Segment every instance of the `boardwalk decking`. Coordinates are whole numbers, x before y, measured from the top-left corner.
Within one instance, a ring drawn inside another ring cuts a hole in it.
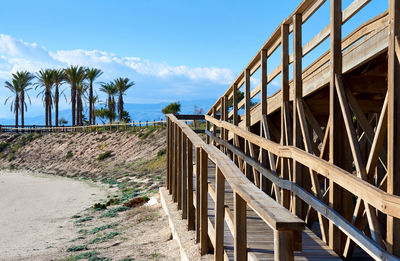
[[[259,260],[274,260],[274,233],[272,229],[254,213],[254,211],[247,207],[247,224],[248,244],[250,256]],[[341,260],[334,251],[330,250],[328,246],[309,229],[307,227],[302,234],[303,244],[302,251],[295,251],[295,260]],[[233,253],[234,245],[232,233],[225,220],[224,245],[226,254],[229,260],[234,260],[234,255]],[[230,207],[228,208],[233,211],[233,193],[231,188],[227,182],[225,182],[225,204]],[[214,199],[209,195],[208,208],[208,214],[210,221],[210,223],[214,225],[215,212],[214,214],[215,203]],[[215,173],[216,169],[214,163],[209,162],[208,174],[209,178],[209,182],[215,191]],[[196,183],[194,177],[194,184]]]

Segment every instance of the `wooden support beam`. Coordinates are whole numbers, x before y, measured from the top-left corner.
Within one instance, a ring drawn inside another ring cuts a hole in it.
[[[274,260],[277,261],[293,261],[294,259],[294,246],[295,242],[294,241],[293,232],[284,230],[280,231],[275,229],[274,234],[274,249],[275,251],[274,256]]]
[[[201,255],[207,254],[209,250],[208,247],[208,157],[207,152],[203,149],[201,149],[200,158],[200,249]]]
[[[344,153],[344,149],[341,143],[344,138],[340,138],[343,131],[341,115],[338,113],[339,105],[335,89],[335,76],[342,73],[342,63],[341,40],[342,34],[341,30],[342,20],[342,0],[330,0],[330,94],[329,111],[331,123],[330,125],[329,154],[329,162],[340,166],[342,163],[340,159],[342,153]],[[342,254],[342,243],[341,239],[342,237],[339,229],[330,220],[329,225],[329,247],[339,254]],[[329,204],[331,208],[340,212],[342,208],[341,188],[332,181],[330,179],[329,200]]]
[[[295,14],[293,17],[293,46],[294,54],[293,73],[294,93],[295,95],[294,100],[294,104],[298,104],[302,98],[302,31],[302,14]],[[293,145],[301,149],[302,147],[302,135],[301,130],[299,125],[298,112],[298,106],[294,105],[293,108]],[[303,182],[304,180],[302,170],[303,170],[302,165],[297,162],[298,161],[293,160],[293,172],[292,181],[299,185],[303,187]],[[294,214],[303,219],[304,219],[306,213],[304,213],[305,208],[303,202],[296,196],[292,195],[293,211]]]
[[[182,193],[182,219],[187,219],[187,207],[188,203],[187,198],[188,194],[187,193],[187,181],[188,183],[187,176],[187,139],[186,135],[182,132],[181,139],[182,163],[182,189],[181,187]]]
[[[181,128],[177,127],[177,155],[176,153],[177,159],[177,206],[178,210],[181,210],[182,208],[182,144],[182,140],[181,135],[182,137],[182,132]]]
[[[399,58],[400,54],[398,50],[396,50],[396,43],[400,34],[400,0],[389,0],[389,25],[388,48],[388,132],[388,164],[387,193],[394,195],[400,195],[400,111],[400,62]],[[400,220],[389,215],[387,218],[387,237],[386,235],[387,250],[391,253],[400,257]]]
[[[234,223],[235,227],[234,250],[234,261],[243,261],[247,260],[247,219],[246,202],[238,193],[234,193]]]
[[[238,126],[239,123],[238,118],[238,96],[237,98],[238,87],[236,83],[233,86],[233,96],[232,100],[233,110],[233,124],[237,126]]]
[[[194,230],[195,228],[195,211],[193,199],[193,145],[191,140],[187,139],[187,170],[187,214],[188,226],[188,230]],[[198,190],[198,187],[195,189]]]
[[[196,146],[196,194],[196,243],[200,243],[200,220],[201,216],[200,205],[201,194],[200,193],[200,178],[202,169],[201,168],[201,148]]]
[[[251,122],[250,115],[250,71],[249,69],[245,69],[245,89],[244,93],[245,97],[245,126],[247,130],[249,130]]]
[[[216,189],[215,212],[215,235],[214,258],[215,261],[222,261],[224,258],[224,223],[225,205],[224,201],[225,181],[224,175],[221,171],[217,165],[216,172]]]
[[[292,145],[288,135],[292,135],[290,128],[288,105],[289,99],[289,47],[288,42],[289,28],[289,24],[282,24],[280,29],[281,31],[281,86],[281,93],[282,97],[281,104],[281,145]],[[289,172],[288,160],[281,157],[281,177],[289,180],[290,175]],[[281,204],[288,209],[290,208],[290,194],[288,191],[281,189]]]

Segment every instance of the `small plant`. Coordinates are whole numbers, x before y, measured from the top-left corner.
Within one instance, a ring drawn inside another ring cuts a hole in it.
[[[102,161],[112,156],[112,151],[108,150],[109,151],[106,151],[103,153],[99,155],[97,159],[100,161]]]
[[[122,212],[127,210],[131,208],[124,206],[119,206],[119,207],[112,209],[108,210],[107,212],[102,214],[100,217],[100,218],[107,217],[114,217],[118,215],[118,212]]]
[[[74,222],[76,223],[83,223],[91,220],[95,217],[91,216],[89,216],[82,218],[77,220],[77,221]]]
[[[9,145],[9,143],[1,142],[0,145],[0,152],[3,152]]]
[[[68,248],[67,251],[68,252],[75,252],[79,251],[88,250],[87,246],[85,245],[76,245],[78,246],[73,246]]]
[[[86,259],[97,257],[97,255],[100,253],[93,251],[88,252],[82,253],[73,257],[73,260],[77,260]]]
[[[65,159],[68,159],[72,157],[73,155],[72,151],[68,151],[65,157],[67,158]]]
[[[94,239],[89,242],[89,244],[93,244],[106,241],[112,239],[116,236],[120,234],[117,232],[111,232],[107,234],[103,237],[99,237]]]
[[[156,253],[152,253],[150,256],[150,258],[154,259],[160,256],[159,255],[159,254],[155,252]]]
[[[117,225],[115,224],[109,224],[105,225],[98,227],[93,228],[89,233],[91,234],[95,234],[101,231],[108,229],[114,228]]]
[[[166,154],[166,149],[165,148],[160,150],[159,150],[157,154],[157,157],[161,157],[162,155]]]
[[[70,218],[75,219],[82,217],[79,215],[74,215]]]
[[[93,205],[93,209],[96,210],[103,210],[107,208],[107,206],[105,204],[101,203],[96,203]]]

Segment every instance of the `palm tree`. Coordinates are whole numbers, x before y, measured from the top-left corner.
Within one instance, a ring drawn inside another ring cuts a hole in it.
[[[65,69],[64,68],[65,76],[65,80],[70,84],[71,88],[71,95],[72,115],[72,126],[76,126],[76,97],[77,85],[82,82],[85,77],[85,70],[83,67],[79,66],[71,66]]]
[[[13,80],[12,78],[11,82],[7,81],[5,83],[5,87],[9,89],[15,96],[14,101],[11,102],[11,105],[10,110],[15,113],[15,128],[18,128],[18,119],[19,105],[20,99],[19,97],[21,90],[19,81],[13,75]],[[11,96],[9,96],[5,101],[4,105],[5,104],[6,104],[9,99],[13,97]]]
[[[46,127],[50,126],[51,128],[52,122],[51,118],[52,98],[52,88],[54,84],[53,77],[53,73],[51,69],[44,69],[46,70],[41,69],[37,74],[36,72],[36,77],[38,81],[36,84],[36,88],[41,87],[43,87],[43,90],[37,96],[42,95],[45,108],[45,112],[46,122],[45,120]]]
[[[86,71],[87,78],[89,81],[89,124],[95,124],[94,107],[93,87],[93,84],[95,80],[103,74],[103,73],[100,69],[94,68],[87,68]]]
[[[13,76],[19,83],[20,90],[20,94],[19,96],[20,100],[19,104],[20,106],[21,120],[21,127],[24,128],[24,113],[27,109],[27,105],[25,101],[25,97],[27,96],[30,103],[30,98],[27,92],[32,89],[27,87],[30,87],[31,81],[34,77],[30,72],[26,71],[17,71]]]
[[[106,104],[110,113],[109,115],[115,115],[115,100],[114,96],[116,95],[118,91],[114,83],[112,82],[108,83],[102,83],[101,86],[100,91],[101,91],[107,94],[108,96]],[[110,117],[110,122],[113,122],[115,119],[112,117]]]
[[[54,96],[55,116],[55,126],[58,127],[59,123],[59,100],[60,92],[59,88],[61,84],[62,85],[65,80],[64,70],[60,69],[53,69],[52,72],[53,82],[55,87]]]
[[[83,124],[83,99],[88,88],[88,87],[83,81],[78,84],[77,85],[77,119],[78,125],[82,126]]]
[[[132,80],[132,83],[128,78],[124,78],[120,77],[115,80],[114,83],[118,91],[118,113],[119,121],[122,121],[122,119],[124,108],[123,109],[124,104],[123,100],[123,96],[127,90],[135,84]]]

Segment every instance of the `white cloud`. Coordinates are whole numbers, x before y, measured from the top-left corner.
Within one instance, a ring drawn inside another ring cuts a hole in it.
[[[155,62],[137,57],[120,57],[115,54],[97,50],[60,50],[52,52],[35,43],[30,43],[12,37],[8,35],[0,34],[0,79],[9,80],[10,74],[20,70],[35,72],[42,68],[61,68],[70,65],[79,65],[100,68],[104,73],[98,81],[108,81],[118,77],[127,77],[135,81],[136,85],[128,91],[126,100],[144,103],[152,103],[168,101],[204,99],[217,99],[229,86],[236,76],[229,68],[203,67],[191,67],[184,65],[172,65],[166,62]],[[4,102],[4,97],[9,94],[3,89],[0,98],[0,104]],[[4,109],[0,106],[0,113],[10,113]],[[66,108],[67,104],[63,100],[61,106]],[[30,97],[36,97],[36,93],[32,93]],[[0,85],[4,85],[1,80]],[[37,101],[33,103],[38,105]]]

